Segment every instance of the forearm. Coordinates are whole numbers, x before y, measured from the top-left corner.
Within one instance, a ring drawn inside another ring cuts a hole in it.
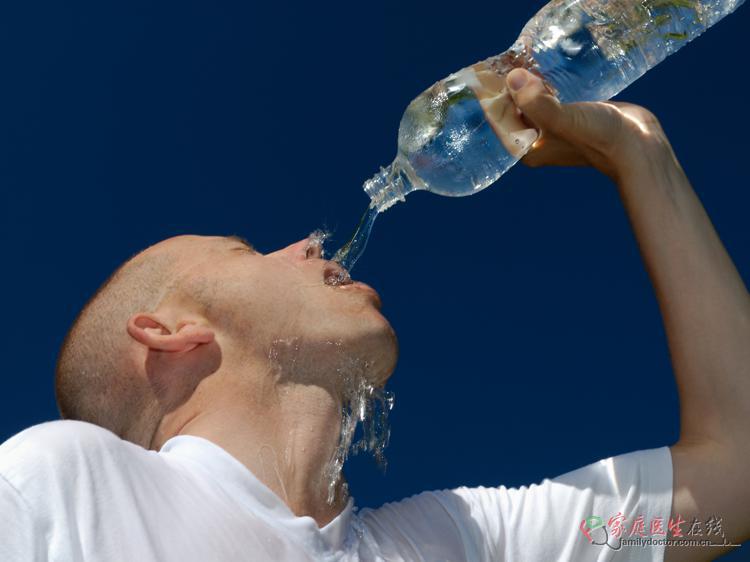
[[[657,295],[664,321],[680,397],[681,421],[681,441],[709,439],[715,441],[745,439],[744,433],[750,425],[750,299],[744,284],[685,175],[666,142],[659,141],[644,147],[619,176],[618,187]]]

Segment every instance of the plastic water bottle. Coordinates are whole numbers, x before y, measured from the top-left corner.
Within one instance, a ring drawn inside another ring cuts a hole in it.
[[[611,98],[664,59],[741,5],[744,0],[552,0],[527,23],[516,42],[505,52],[465,68],[434,84],[410,103],[400,122],[397,155],[394,162],[363,184],[372,203],[354,238],[333,257],[349,269],[362,252],[377,214],[387,209],[414,190],[425,190],[447,196],[471,195],[489,186],[524,156],[538,137],[538,131],[528,128],[518,115],[505,84],[505,76],[514,68],[521,67],[541,76],[561,102],[602,101]]]

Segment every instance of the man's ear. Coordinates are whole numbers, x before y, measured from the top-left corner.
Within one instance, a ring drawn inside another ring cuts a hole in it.
[[[214,342],[215,333],[211,328],[199,325],[193,322],[179,322],[174,331],[170,330],[165,321],[159,315],[147,313],[137,313],[130,318],[127,325],[127,331],[133,339],[155,351],[170,352],[184,352],[192,350],[202,344]]]

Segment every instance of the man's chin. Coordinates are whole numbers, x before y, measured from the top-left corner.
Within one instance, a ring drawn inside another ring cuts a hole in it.
[[[368,383],[377,386],[382,386],[394,371],[398,356],[398,341],[394,330],[385,317],[375,307],[358,308],[343,315],[325,317],[325,323],[317,325],[318,331],[308,339],[308,343],[317,342],[315,356],[319,366],[327,365],[346,379],[353,377],[364,377]]]
[[[394,372],[397,363],[399,352],[399,347],[397,337],[391,326],[385,321],[386,327],[378,334],[369,351],[368,379],[374,386],[383,386]]]

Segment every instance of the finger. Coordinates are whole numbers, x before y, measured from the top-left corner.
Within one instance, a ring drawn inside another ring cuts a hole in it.
[[[539,77],[523,69],[515,69],[507,75],[507,84],[516,106],[520,109],[524,116],[538,128],[552,133],[564,138],[577,132],[581,128],[582,124],[577,108],[573,106],[564,106],[552,95]]]
[[[561,141],[555,137],[549,136],[542,138],[534,144],[533,148],[521,161],[526,165],[533,168],[544,166],[584,166],[589,164],[578,150],[574,149],[569,143]]]
[[[507,75],[507,84],[512,97],[516,105],[522,112],[527,119],[534,123],[537,127],[552,130],[556,129],[556,125],[560,118],[561,110],[559,102],[548,92],[540,78],[523,69],[514,69]]]

